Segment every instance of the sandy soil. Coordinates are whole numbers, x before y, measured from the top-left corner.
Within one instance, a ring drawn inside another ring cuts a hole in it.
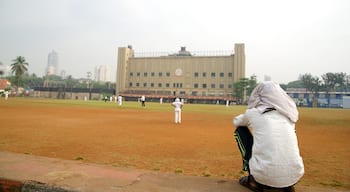
[[[5,104],[1,100],[0,105],[0,150],[73,160],[110,165],[121,167],[127,167],[165,172],[174,172],[180,174],[238,179],[242,175],[241,168],[241,158],[232,134],[234,130],[231,122],[234,115],[214,115],[206,113],[192,113],[188,112],[183,115],[183,123],[179,125],[173,124],[173,112],[156,112],[145,109],[121,109],[85,108],[62,106],[26,106]],[[302,112],[297,131],[301,153],[304,160],[306,172],[299,185],[307,185],[350,189],[350,142],[349,113],[345,114],[345,125],[341,124],[337,125],[324,123],[320,126],[314,127],[315,121],[310,114],[311,112]]]

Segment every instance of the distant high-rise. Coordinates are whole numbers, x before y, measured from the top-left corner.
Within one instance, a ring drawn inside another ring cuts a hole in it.
[[[57,51],[56,53],[53,49],[52,52],[48,54],[48,62],[46,71],[46,75],[59,75],[58,72],[58,56]]]
[[[105,65],[102,65],[95,68],[95,79],[96,81],[107,82],[111,81],[111,68],[109,66]]]

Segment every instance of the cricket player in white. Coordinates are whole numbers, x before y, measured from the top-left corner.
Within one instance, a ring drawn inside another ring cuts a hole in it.
[[[120,94],[117,98],[118,102],[118,106],[122,106],[122,96]]]
[[[171,105],[175,107],[175,121],[176,125],[178,122],[180,125],[181,121],[181,110],[183,105],[182,101],[181,103],[179,98],[176,98],[174,102]]]

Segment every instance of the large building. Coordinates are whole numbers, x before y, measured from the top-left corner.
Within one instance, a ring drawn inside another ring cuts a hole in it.
[[[58,53],[53,50],[51,50],[53,51],[48,54],[48,60],[46,72],[46,75],[59,75],[58,70]]]
[[[233,100],[233,83],[245,77],[245,53],[244,44],[235,44],[234,51],[223,52],[215,51],[203,53],[186,51],[186,47],[181,47],[181,50],[174,54],[164,53],[157,53],[147,54],[134,52],[131,46],[125,47],[118,48],[118,58],[116,80],[116,94],[128,97],[138,97],[141,95],[151,98],[170,98],[179,97],[191,100],[224,100],[228,99]]]
[[[95,79],[96,81],[105,82],[110,82],[111,80],[111,70],[109,66],[105,65],[101,65],[97,67],[95,67]]]

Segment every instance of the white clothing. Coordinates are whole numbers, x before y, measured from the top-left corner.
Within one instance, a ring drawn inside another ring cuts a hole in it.
[[[292,122],[296,123],[298,119],[298,113],[297,108],[295,103],[283,89],[276,83],[271,81],[267,81],[267,82],[260,83],[253,91],[249,99],[248,104],[248,109],[255,108],[257,108],[260,112],[260,113],[264,112],[267,108],[273,108],[280,112],[282,114],[288,117]]]
[[[304,175],[304,165],[299,151],[297,137],[295,131],[295,123],[298,119],[298,112],[294,102],[281,88],[277,83],[269,82],[265,82],[260,84],[254,89],[248,102],[248,108],[245,113],[234,118],[233,123],[236,127],[241,126],[246,126],[251,128],[253,137],[252,155],[249,161],[250,174],[254,177],[256,181],[262,184],[278,188],[287,187],[295,184]],[[264,113],[268,108],[274,108],[274,110]]]
[[[9,99],[8,98],[9,92],[7,91],[5,91],[5,100]]]
[[[181,110],[179,111],[175,111],[175,123],[181,123]]]
[[[122,96],[118,96],[117,101],[118,99],[118,105],[121,106],[122,104]]]
[[[277,111],[272,111],[262,114],[255,108],[251,109],[248,109],[245,114],[240,115],[234,118],[234,124],[236,127],[241,126],[247,126],[252,128],[253,141],[252,154],[251,158],[249,162],[250,172],[254,177],[256,181],[262,184],[274,187],[287,187],[296,183],[304,174],[304,166],[299,151],[297,139],[295,132],[295,124]]]
[[[183,105],[182,101],[181,103],[179,99],[175,99],[175,100],[172,104],[173,107],[174,105],[175,109],[175,123],[181,123],[181,109]]]

